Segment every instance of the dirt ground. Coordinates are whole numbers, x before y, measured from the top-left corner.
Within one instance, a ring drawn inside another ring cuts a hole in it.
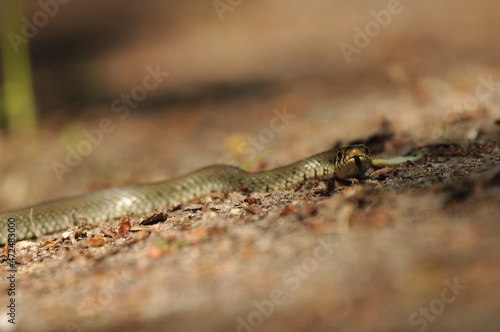
[[[490,32],[500,24],[486,15],[497,9],[492,1],[476,9],[458,0],[464,19],[476,33],[469,35],[458,26],[443,28],[422,4],[388,27],[387,35],[378,36],[349,66],[335,41],[333,59],[323,62],[306,52],[298,70],[292,65],[277,68],[289,49],[266,43],[276,60],[259,69],[241,53],[242,64],[228,63],[228,72],[217,71],[222,51],[209,48],[207,57],[215,61],[194,74],[171,65],[166,85],[148,95],[155,100],[129,109],[130,115],[109,110],[114,97],[138,83],[123,70],[138,50],[133,42],[85,64],[86,68],[106,68],[110,87],[99,96],[105,102],[92,104],[71,117],[49,109],[36,140],[1,136],[0,210],[11,210],[44,201],[126,184],[162,181],[214,163],[242,165],[253,171],[275,168],[336,146],[357,142],[366,144],[376,158],[425,153],[420,160],[381,170],[371,170],[366,178],[350,182],[313,180],[292,189],[269,194],[215,193],[169,209],[164,217],[140,223],[151,216],[130,216],[132,230],[124,232],[119,219],[103,225],[86,224],[67,231],[16,244],[16,328],[5,319],[10,284],[7,278],[0,280],[0,331],[479,331],[499,331],[500,302],[500,70]],[[219,41],[230,26],[240,29],[245,38],[254,34],[246,26],[253,15],[263,15],[262,5],[243,5],[228,13],[225,30],[204,30],[209,41]],[[63,165],[83,140],[91,142],[91,150],[65,172],[55,171],[54,161]],[[370,17],[359,18],[357,9],[345,10],[353,15],[338,20],[347,25],[343,38],[350,43],[354,34],[352,27],[369,21]],[[402,44],[413,23],[428,17],[428,35]],[[114,128],[92,143],[87,134],[101,128],[103,119],[110,119]],[[183,59],[188,43],[171,47],[169,61]],[[2,276],[10,274],[5,248],[0,256]],[[267,7],[285,16],[267,21],[281,24],[294,14]],[[125,50],[121,66],[109,64],[114,55]],[[328,16],[311,9],[306,13],[324,23]],[[385,1],[363,7],[364,14],[386,5]],[[304,48],[315,50],[326,39],[318,38]],[[317,63],[337,66],[332,72],[323,72]],[[446,5],[437,5],[436,12],[448,13]],[[131,69],[143,75],[143,63]],[[314,75],[296,74],[314,67]],[[201,38],[193,32],[192,46]],[[274,25],[257,28],[278,31]],[[450,14],[444,21],[455,22]]]

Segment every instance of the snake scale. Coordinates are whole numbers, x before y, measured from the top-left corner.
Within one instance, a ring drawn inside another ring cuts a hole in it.
[[[132,185],[102,190],[79,196],[52,201],[8,212],[0,212],[0,244],[9,243],[65,230],[72,225],[77,218],[82,218],[95,223],[100,223],[132,214],[143,215],[170,207],[175,203],[185,202],[213,191],[223,193],[244,189],[249,192],[269,192],[299,184],[309,179],[334,175],[338,178],[345,179],[360,177],[376,162],[371,159],[367,146],[359,144],[336,149],[332,149],[306,158],[292,164],[271,170],[254,173],[247,172],[237,167],[225,165],[216,165],[203,168],[178,178],[157,183]],[[410,160],[406,158],[392,163]],[[380,159],[378,165],[383,164]]]

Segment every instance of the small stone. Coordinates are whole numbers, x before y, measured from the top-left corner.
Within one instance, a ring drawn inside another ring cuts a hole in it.
[[[232,216],[237,216],[241,215],[241,210],[237,208],[234,208],[230,210],[229,213]]]

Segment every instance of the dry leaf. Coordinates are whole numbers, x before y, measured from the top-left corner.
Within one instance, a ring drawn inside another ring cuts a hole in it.
[[[88,240],[88,246],[91,247],[99,247],[103,246],[106,242],[106,240],[102,237],[96,237]]]
[[[130,229],[131,227],[130,222],[130,218],[128,217],[122,217],[121,223],[119,228],[118,230],[118,234],[123,238],[128,238],[130,234]]]

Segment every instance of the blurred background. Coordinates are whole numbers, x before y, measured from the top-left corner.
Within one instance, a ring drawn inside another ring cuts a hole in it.
[[[482,132],[478,125],[464,131],[446,127],[451,115],[465,114],[474,119],[498,115],[498,84],[484,88],[483,99],[474,94],[483,81],[500,82],[497,63],[500,44],[497,1],[363,1],[352,3],[337,1],[319,1],[312,4],[302,1],[140,1],[45,1],[3,2],[2,14],[1,122],[0,209],[9,209],[51,198],[127,183],[164,179],[215,162],[267,166],[283,164],[330,147],[336,142],[365,137],[385,120],[390,120],[395,130],[415,141],[474,138]],[[284,120],[284,124],[268,131],[274,117]],[[463,104],[471,96],[477,100]]]

